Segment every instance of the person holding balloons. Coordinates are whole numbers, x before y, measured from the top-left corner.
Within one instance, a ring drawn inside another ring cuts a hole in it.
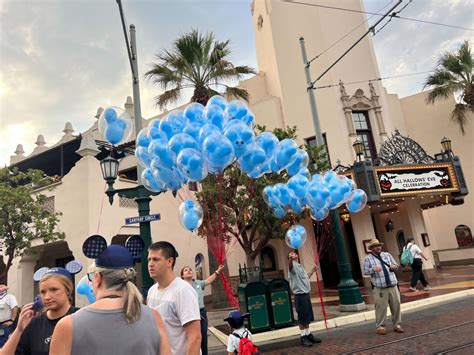
[[[186,281],[194,288],[197,293],[199,306],[200,310],[201,320],[201,351],[202,355],[208,355],[208,338],[207,340],[208,323],[207,312],[204,306],[204,288],[208,286],[214,282],[217,278],[224,268],[224,265],[219,265],[216,271],[209,276],[206,280],[193,280],[193,272],[191,267],[187,266],[183,267],[181,271],[181,278]]]
[[[298,317],[298,325],[301,333],[300,340],[303,347],[311,347],[316,343],[320,343],[321,340],[310,333],[309,325],[314,319],[313,311],[310,296],[310,282],[309,278],[317,271],[317,265],[308,274],[300,263],[299,255],[297,249],[293,249],[288,255],[289,267],[288,276],[291,290],[294,295],[295,307]]]

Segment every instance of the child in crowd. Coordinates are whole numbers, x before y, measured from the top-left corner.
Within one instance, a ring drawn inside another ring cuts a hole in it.
[[[224,320],[227,321],[232,330],[231,334],[229,335],[227,349],[229,355],[244,353],[256,353],[257,349],[251,340],[252,336],[251,332],[244,326],[244,319],[249,317],[249,313],[242,313],[237,310],[233,310],[235,311],[230,311],[228,315]]]

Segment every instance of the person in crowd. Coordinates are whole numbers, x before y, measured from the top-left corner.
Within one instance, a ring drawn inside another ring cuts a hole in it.
[[[242,339],[247,340],[245,339],[252,340],[252,334],[244,325],[244,319],[249,317],[251,315],[248,313],[242,313],[238,310],[234,310],[229,312],[228,316],[223,321],[227,321],[231,329],[231,333],[228,338],[227,351],[229,355],[234,355],[239,353],[239,346]],[[253,343],[247,345],[254,347]]]
[[[150,276],[157,282],[149,290],[147,298],[147,305],[152,308],[157,310],[163,319],[169,336],[171,349],[173,354],[180,355],[184,354],[191,355],[200,355],[201,340],[200,321],[201,317],[199,312],[198,297],[196,292],[189,283],[178,277],[176,277],[173,271],[178,254],[175,248],[170,242],[162,241],[153,243],[148,250],[148,269]]]
[[[140,292],[134,284],[135,274],[133,257],[127,249],[119,245],[111,245],[95,259],[87,276],[92,283],[96,301],[90,305],[61,320],[56,327],[52,337],[50,355],[77,354],[141,354],[145,355],[160,354],[171,354],[168,339],[163,322],[158,313],[142,304],[142,297]]]
[[[322,340],[314,336],[309,329],[309,325],[314,319],[313,311],[311,302],[310,293],[311,288],[309,279],[316,270],[316,267],[312,269],[308,274],[300,263],[298,250],[293,250],[288,254],[289,266],[289,270],[288,274],[291,291],[294,294],[295,306],[298,318],[297,320],[300,331],[300,337],[301,345],[305,347],[310,347],[316,343],[320,343]]]
[[[366,256],[364,263],[364,275],[370,275],[373,288],[373,292],[375,308],[376,332],[381,335],[386,335],[385,325],[387,312],[387,306],[389,306],[391,311],[394,331],[398,333],[403,333],[404,331],[401,325],[400,293],[398,287],[398,281],[395,272],[399,267],[390,253],[386,252],[382,252],[383,243],[376,239],[372,239],[368,245],[368,249],[372,252]]]
[[[18,314],[18,307],[16,297],[8,292],[8,286],[4,284],[0,284],[0,348],[5,344],[9,336],[14,329],[14,322]]]
[[[208,286],[214,282],[222,271],[225,265],[219,265],[217,270],[213,273],[205,280],[197,280],[193,279],[193,272],[190,266],[185,266],[181,271],[181,278],[189,283],[194,289],[197,293],[200,312],[201,318],[201,349],[202,355],[208,355],[208,341],[207,337],[208,325],[207,312],[204,306],[204,288]]]
[[[21,311],[16,328],[5,345],[0,352],[1,355],[45,355],[49,354],[51,337],[58,322],[67,315],[74,313],[78,309],[71,305],[71,300],[74,290],[72,281],[72,275],[64,268],[56,267],[48,270],[41,278],[39,282],[39,290],[41,299],[41,303],[36,304],[32,303],[26,304]],[[44,307],[41,313],[40,307]]]
[[[426,279],[422,269],[422,258],[427,261],[428,259],[423,253],[419,246],[415,244],[414,236],[408,236],[407,239],[407,245],[405,246],[409,251],[413,257],[413,261],[411,265],[412,271],[412,275],[410,287],[410,291],[417,291],[416,286],[419,280],[423,286],[424,290],[430,290],[430,287]]]

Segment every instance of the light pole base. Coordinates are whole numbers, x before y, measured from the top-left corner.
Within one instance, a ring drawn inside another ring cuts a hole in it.
[[[342,312],[356,312],[367,309],[366,308],[366,304],[363,302],[361,303],[355,304],[339,305],[339,310]]]

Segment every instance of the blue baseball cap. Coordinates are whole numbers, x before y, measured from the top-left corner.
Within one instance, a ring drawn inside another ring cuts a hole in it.
[[[109,269],[119,269],[133,267],[134,263],[133,257],[127,248],[123,247],[119,245],[112,244],[105,249],[95,260],[96,266]]]

